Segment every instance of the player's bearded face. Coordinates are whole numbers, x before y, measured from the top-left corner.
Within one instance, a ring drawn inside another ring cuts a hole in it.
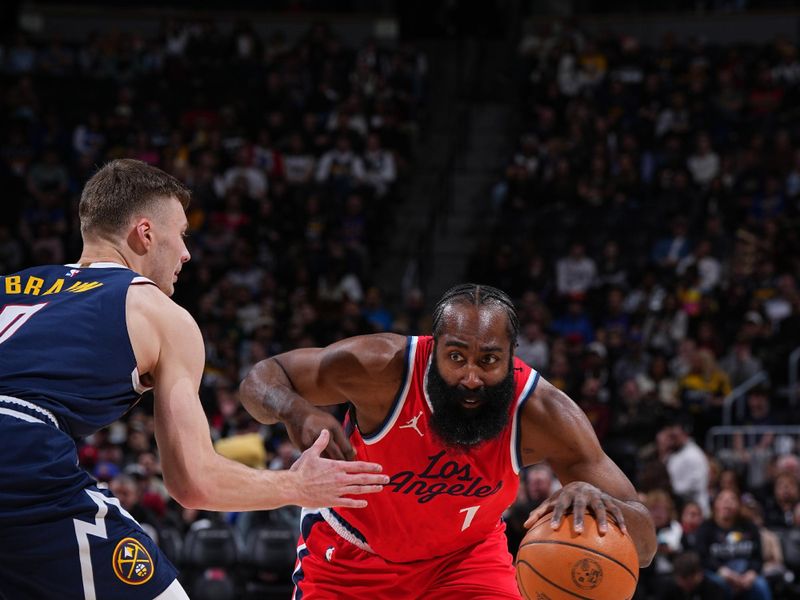
[[[508,373],[501,382],[491,386],[487,385],[477,389],[470,389],[459,384],[449,385],[440,373],[435,355],[433,356],[427,378],[427,392],[433,408],[431,424],[434,431],[447,445],[467,448],[475,446],[482,442],[497,437],[508,423],[509,408],[514,396],[513,362],[509,361]],[[477,397],[481,404],[474,408],[467,408],[462,405],[463,400]]]

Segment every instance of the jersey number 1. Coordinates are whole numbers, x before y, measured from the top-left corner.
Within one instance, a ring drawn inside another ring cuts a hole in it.
[[[463,531],[470,526],[477,512],[481,505],[476,505],[478,506],[474,506],[462,509],[458,512],[462,513],[466,513],[464,521],[462,525],[461,531]]]
[[[35,314],[44,307],[47,303],[32,305],[6,305],[0,312],[0,344],[6,341],[26,322]]]

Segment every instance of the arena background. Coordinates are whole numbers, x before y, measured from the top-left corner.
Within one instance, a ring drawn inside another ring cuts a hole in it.
[[[3,3],[0,19],[0,190],[0,273],[13,272],[31,264],[73,261],[81,249],[75,210],[82,186],[98,166],[115,157],[135,157],[174,173],[192,189],[190,251],[175,297],[202,327],[208,357],[201,393],[218,451],[250,465],[286,469],[297,456],[280,427],[258,427],[238,404],[235,387],[252,364],[275,353],[369,332],[429,333],[429,308],[443,290],[461,280],[498,285],[517,301],[523,329],[518,354],[573,397],[588,415],[607,452],[623,467],[654,514],[662,543],[654,565],[642,572],[637,598],[654,599],[674,575],[675,557],[693,546],[687,482],[669,475],[657,433],[678,414],[712,466],[707,490],[735,489],[749,518],[762,526],[764,574],[778,599],[796,597],[800,572],[800,477],[797,374],[800,360],[800,62],[797,51],[800,16],[791,3],[724,0],[659,2],[521,1],[466,2],[289,0],[270,2],[165,2]],[[124,420],[80,443],[81,462],[99,480],[108,484],[178,565],[192,598],[288,598],[298,511],[292,508],[259,513],[212,514],[183,509],[168,497],[160,478],[149,399],[145,398]],[[544,468],[527,473],[508,518],[512,553],[520,540],[523,516],[557,486]]]

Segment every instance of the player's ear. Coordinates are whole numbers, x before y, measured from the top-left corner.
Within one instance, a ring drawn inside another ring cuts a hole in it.
[[[153,243],[153,222],[147,217],[138,217],[134,223],[129,235],[129,246],[138,254],[144,254],[149,250]]]

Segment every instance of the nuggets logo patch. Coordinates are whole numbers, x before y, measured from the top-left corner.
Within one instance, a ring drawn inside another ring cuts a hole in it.
[[[603,570],[599,563],[594,560],[586,558],[574,563],[571,574],[573,583],[579,588],[585,590],[593,589],[601,582],[603,575]]]
[[[114,551],[112,560],[114,573],[123,582],[130,585],[141,585],[150,580],[154,572],[154,567],[152,559],[143,545],[137,540],[127,536],[118,543]]]

